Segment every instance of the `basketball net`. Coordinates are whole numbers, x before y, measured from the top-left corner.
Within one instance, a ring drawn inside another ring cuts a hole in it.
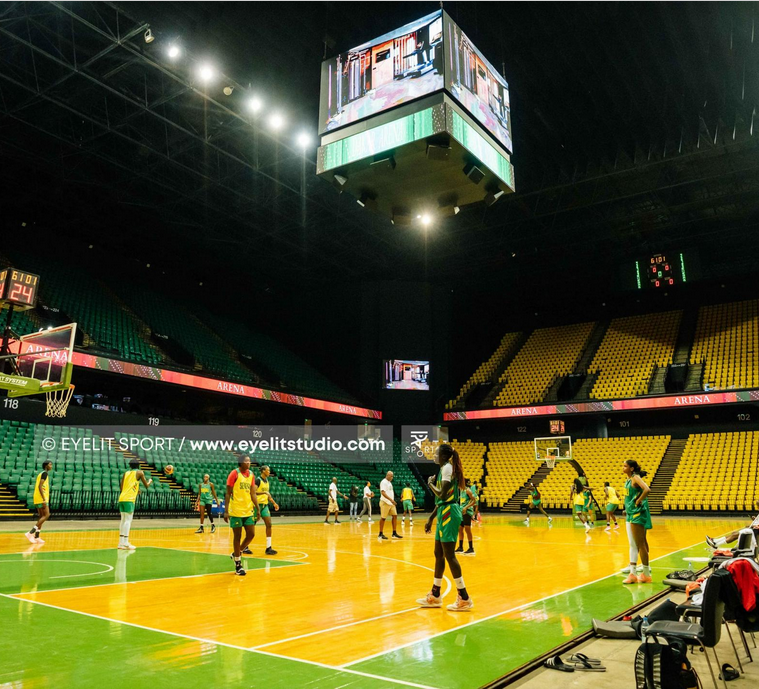
[[[72,397],[75,386],[71,385],[67,388],[50,391],[45,391],[46,399],[46,416],[56,418],[65,418],[69,403]]]
[[[549,469],[553,469],[555,466],[556,461],[556,457],[554,456],[547,456],[545,460],[546,465]]]

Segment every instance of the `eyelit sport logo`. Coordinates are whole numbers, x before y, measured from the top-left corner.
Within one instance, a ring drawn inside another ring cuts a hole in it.
[[[429,431],[425,429],[421,430],[411,430],[410,433],[411,440],[409,444],[410,453],[415,453],[418,458],[424,459],[425,457],[422,447],[422,443],[429,440]]]

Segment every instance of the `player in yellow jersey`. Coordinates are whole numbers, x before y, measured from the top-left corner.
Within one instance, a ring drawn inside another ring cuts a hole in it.
[[[120,485],[121,490],[118,504],[121,518],[119,543],[118,549],[131,551],[137,549],[128,541],[135,508],[135,504],[139,491],[139,485],[141,481],[147,490],[153,479],[146,479],[143,471],[139,470],[140,460],[134,459],[129,462],[130,469],[123,474]]]
[[[37,476],[35,481],[34,496],[34,505],[37,511],[38,519],[36,523],[29,532],[24,535],[31,543],[40,545],[45,543],[40,537],[42,525],[50,518],[49,499],[49,488],[50,486],[49,475],[52,470],[52,462],[48,460],[43,462],[42,471]]]
[[[265,554],[270,555],[275,555],[278,553],[272,547],[272,528],[269,504],[273,506],[275,511],[279,511],[279,506],[275,501],[270,492],[268,478],[271,472],[269,467],[265,465],[261,468],[260,475],[255,481],[256,487],[256,494],[258,502],[258,508],[256,512],[256,521],[262,518],[265,524],[266,534],[266,547]]]
[[[402,523],[405,523],[406,514],[408,513],[410,525],[413,525],[413,511],[416,500],[413,491],[408,481],[403,488],[401,497],[403,510],[402,519]]]
[[[210,480],[210,474],[204,474],[203,481],[199,484],[198,495],[198,504],[200,515],[200,527],[194,532],[200,534],[204,533],[204,519],[207,514],[211,525],[211,534],[215,533],[215,528],[212,511],[214,499],[219,506],[220,502],[216,493],[214,484]]]
[[[614,513],[619,506],[620,502],[616,492],[615,488],[611,486],[609,482],[604,482],[604,493],[606,500],[606,517],[607,525],[604,531],[611,531],[611,525],[610,520],[613,519],[614,523],[614,528],[618,528],[618,523]]]
[[[246,573],[242,563],[241,556],[255,536],[255,522],[254,511],[258,511],[258,503],[253,473],[250,469],[251,461],[249,455],[242,455],[238,461],[238,468],[231,471],[227,480],[226,488],[224,520],[229,523],[233,531],[233,552],[231,556],[235,564],[235,574],[244,577]],[[242,541],[242,532],[245,528],[245,537]]]

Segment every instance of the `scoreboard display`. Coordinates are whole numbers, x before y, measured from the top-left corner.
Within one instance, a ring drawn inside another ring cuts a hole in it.
[[[682,254],[655,254],[649,257],[645,269],[644,281],[647,285],[641,285],[641,289],[648,287],[656,289],[672,286],[686,281],[684,266],[684,259]]]
[[[39,276],[31,273],[12,268],[0,269],[0,303],[9,303],[14,310],[24,310],[34,308],[36,304],[39,285]]]

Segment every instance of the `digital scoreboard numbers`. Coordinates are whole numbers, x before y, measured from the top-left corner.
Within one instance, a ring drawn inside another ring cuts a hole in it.
[[[647,278],[652,288],[659,288],[674,285],[676,280],[675,273],[672,265],[666,254],[656,254],[650,258],[647,273]]]
[[[666,289],[686,282],[688,278],[685,265],[685,257],[683,253],[657,253],[635,262],[635,276],[638,289]]]
[[[39,276],[13,268],[0,269],[0,303],[10,303],[15,310],[24,310],[34,308],[36,304],[39,285]]]

